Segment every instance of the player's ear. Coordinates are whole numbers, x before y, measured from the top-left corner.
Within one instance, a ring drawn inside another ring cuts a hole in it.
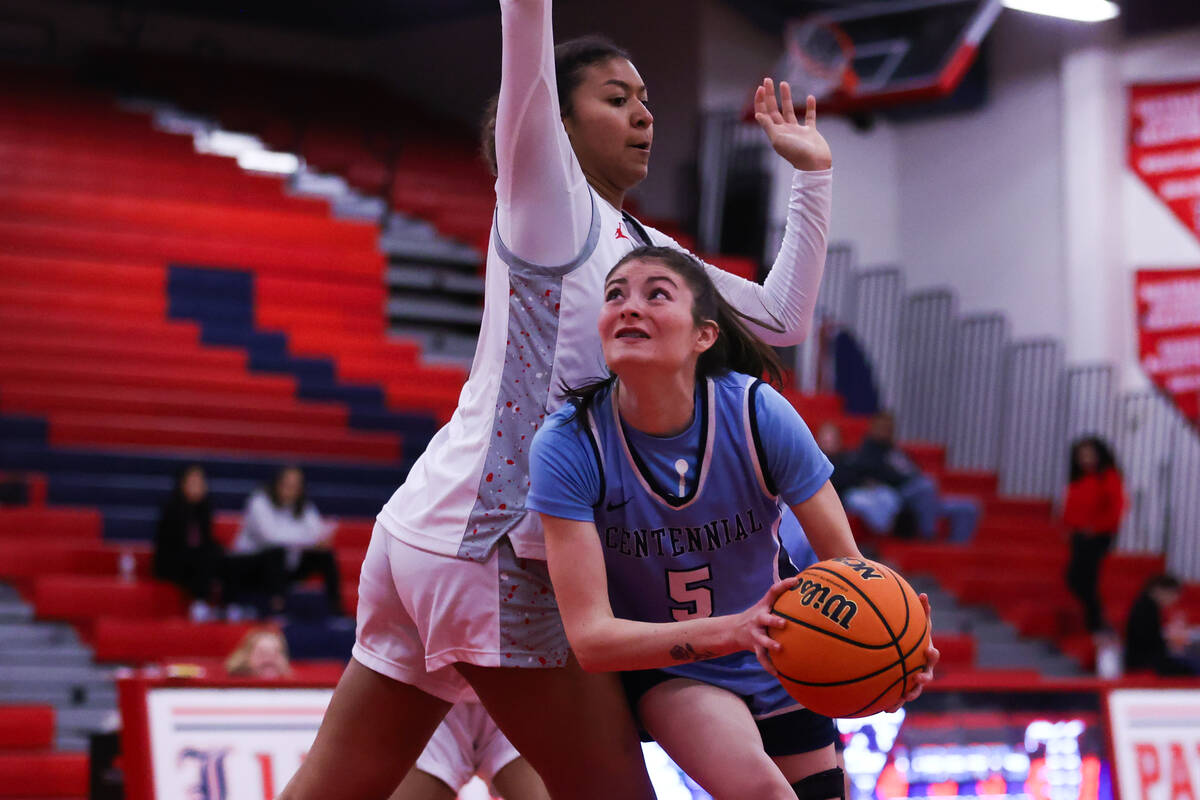
[[[696,351],[699,355],[710,349],[716,342],[720,334],[720,330],[718,324],[714,321],[710,320],[706,320],[697,326],[696,343]]]

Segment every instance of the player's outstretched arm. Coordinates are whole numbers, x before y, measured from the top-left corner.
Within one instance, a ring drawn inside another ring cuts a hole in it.
[[[584,245],[591,225],[591,196],[563,126],[557,93],[550,0],[500,0],[502,29],[501,85],[497,103],[495,138],[497,178],[497,222],[501,239],[512,253],[530,263],[548,266],[571,263]]]
[[[594,523],[567,519],[541,514],[545,536],[548,565],[567,637],[579,663],[586,670],[595,672],[659,668],[716,657],[744,650],[756,651],[775,644],[765,635],[761,603],[739,614],[704,617],[704,609],[697,607],[698,618],[675,622],[653,623],[622,619],[614,616],[608,594],[607,577],[600,540]],[[664,604],[668,602],[667,587],[646,586],[646,592],[662,591]],[[795,584],[793,580],[775,586],[776,596]]]
[[[796,117],[789,86],[781,83],[781,99],[777,100],[773,81],[767,77],[755,92],[755,116],[775,151],[796,169],[790,191],[785,231],[779,253],[762,285],[744,279],[709,265],[709,274],[724,296],[741,314],[750,319],[755,333],[767,343],[778,346],[794,345],[805,339],[811,326],[826,256],[832,190],[831,153],[829,146],[816,127],[816,106],[814,98],[808,96],[804,119]]]

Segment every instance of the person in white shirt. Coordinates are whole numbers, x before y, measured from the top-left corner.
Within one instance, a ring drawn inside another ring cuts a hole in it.
[[[487,258],[484,313],[476,356],[457,409],[380,514],[360,575],[356,646],[312,748],[281,799],[386,798],[414,763],[432,732],[452,705],[476,693],[496,723],[542,778],[553,798],[653,798],[632,718],[614,676],[584,672],[569,650],[547,570],[540,522],[527,508],[529,445],[541,422],[563,402],[560,389],[604,374],[596,323],[604,276],[623,254],[642,244],[679,245],[621,210],[626,193],[646,177],[655,128],[646,86],[625,51],[594,36],[553,46],[551,0],[501,0],[503,66],[494,127],[497,204]],[[777,153],[794,167],[786,231],[778,256],[763,285],[705,266],[723,295],[769,345],[794,345],[808,334],[824,263],[832,185],[830,149],[816,129],[815,100],[798,120],[786,83],[779,92],[768,78],[755,92],[756,118]]]
[[[232,548],[234,555],[258,555],[282,549],[284,568],[289,584],[317,573],[323,578],[330,613],[342,615],[340,579],[334,554],[328,545],[337,524],[324,520],[313,503],[306,498],[304,473],[296,466],[287,466],[280,469],[271,483],[251,494],[244,513],[241,526]]]

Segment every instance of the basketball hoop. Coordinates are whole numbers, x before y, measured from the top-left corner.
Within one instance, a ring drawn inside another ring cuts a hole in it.
[[[782,73],[791,86],[793,96],[800,105],[806,95],[811,94],[820,102],[835,95],[852,93],[857,85],[857,78],[852,67],[854,51],[853,41],[837,23],[825,16],[815,16],[789,24],[785,33],[785,53]]]

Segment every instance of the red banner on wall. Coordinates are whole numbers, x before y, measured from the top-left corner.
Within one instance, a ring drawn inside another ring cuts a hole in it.
[[[1193,234],[1200,238],[1200,81],[1184,83],[1134,85],[1129,87],[1129,105],[1130,113],[1129,166]]]
[[[1146,373],[1158,387],[1171,397],[1177,407],[1192,423],[1200,423],[1200,268],[1187,269],[1139,270],[1136,274],[1136,297],[1140,363]]]

